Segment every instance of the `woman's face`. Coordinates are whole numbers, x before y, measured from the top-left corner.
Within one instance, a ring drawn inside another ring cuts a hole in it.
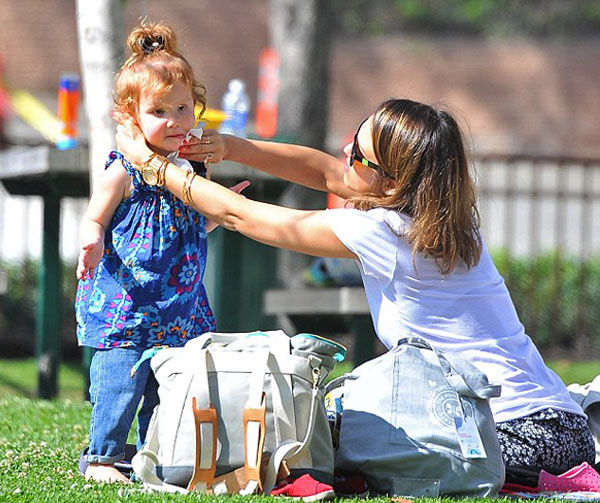
[[[182,143],[187,133],[195,125],[194,102],[191,90],[184,83],[176,82],[170,90],[159,94],[145,91],[141,93],[138,111],[138,123],[149,146],[155,151],[163,155],[177,150]]]
[[[349,188],[359,193],[366,193],[372,191],[372,187],[378,178],[377,172],[372,168],[362,163],[353,156],[353,145],[355,151],[365,160],[374,165],[378,164],[377,163],[373,148],[371,132],[372,117],[370,117],[360,125],[353,142],[346,145],[342,150],[346,156],[346,171],[343,178],[344,184]]]

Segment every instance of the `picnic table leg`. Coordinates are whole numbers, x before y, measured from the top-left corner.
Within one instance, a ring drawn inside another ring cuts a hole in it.
[[[349,324],[353,337],[353,344],[354,364],[358,365],[374,357],[375,346],[376,342],[376,335],[373,327],[372,320],[370,315],[354,315],[350,317]]]
[[[57,385],[58,366],[60,357],[59,334],[60,290],[61,268],[59,250],[60,207],[60,197],[53,194],[44,196],[42,258],[40,266],[39,286],[38,290],[39,294],[36,321],[36,352],[38,368],[38,397],[48,399],[55,398],[58,392]]]

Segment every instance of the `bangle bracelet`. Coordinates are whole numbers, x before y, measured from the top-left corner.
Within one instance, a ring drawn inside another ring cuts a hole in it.
[[[191,182],[196,175],[193,170],[189,170],[186,174],[182,187],[182,201],[184,205],[189,206],[191,201],[191,193],[190,195]]]
[[[186,198],[188,202],[188,205],[191,205],[193,202],[191,191],[192,187],[192,183],[196,176],[197,176],[195,172],[191,170],[191,176],[189,176],[189,179],[187,187],[187,193]]]
[[[157,185],[161,187],[163,187],[165,183],[165,178],[166,168],[168,164],[168,160],[161,165],[157,173]]]

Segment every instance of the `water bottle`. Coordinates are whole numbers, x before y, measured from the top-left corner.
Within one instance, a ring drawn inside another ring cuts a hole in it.
[[[56,143],[57,149],[67,149],[74,148],[77,144],[77,129],[80,83],[80,79],[78,75],[72,74],[64,74],[60,76],[58,96],[58,117],[62,124],[62,128],[61,133]]]
[[[246,126],[248,113],[250,106],[250,100],[246,92],[244,82],[239,79],[233,79],[229,82],[228,89],[222,99],[222,109],[227,115],[227,117],[220,127],[220,132],[226,134],[231,134],[240,137],[246,137]]]

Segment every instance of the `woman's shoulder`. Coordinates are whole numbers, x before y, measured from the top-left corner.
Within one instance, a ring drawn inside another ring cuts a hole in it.
[[[340,211],[347,211],[347,213],[341,213],[340,218],[346,217],[348,220],[357,222],[361,221],[390,231],[399,236],[403,236],[409,229],[412,221],[411,217],[399,211],[386,208],[374,208],[369,210],[343,209]]]
[[[365,244],[386,242],[398,247],[399,241],[403,241],[410,226],[410,217],[397,211],[384,208],[375,208],[369,210],[347,209],[333,209],[327,211],[329,224],[337,235],[343,234],[353,240],[364,240]]]

